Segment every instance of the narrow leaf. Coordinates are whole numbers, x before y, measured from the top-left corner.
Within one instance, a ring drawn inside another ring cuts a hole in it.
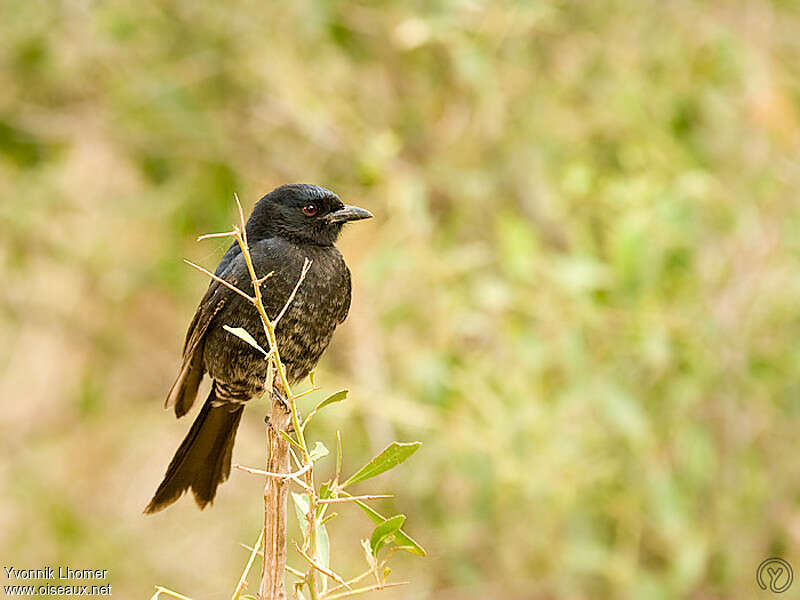
[[[331,497],[332,486],[332,482],[329,480],[321,485],[319,495],[320,499],[327,499]]]
[[[310,505],[308,495],[305,493],[299,493],[291,492],[292,497],[294,502],[298,521],[302,531],[306,531],[308,523],[307,515]]]
[[[385,449],[357,472],[344,482],[341,487],[343,488],[354,483],[374,477],[387,471],[403,462],[417,450],[423,444],[420,442],[412,442],[406,443],[394,442]]]
[[[263,349],[258,343],[244,328],[238,327],[230,327],[226,325],[223,325],[223,328],[230,333],[238,337],[247,343],[251,346],[260,351],[265,357],[268,356],[268,352]]]
[[[347,396],[350,390],[344,389],[330,395],[317,405],[314,410],[318,411],[327,406],[334,403],[343,401]]]
[[[378,552],[384,545],[392,540],[394,535],[402,526],[406,519],[405,515],[400,514],[385,520],[374,529],[370,539],[370,545],[373,555],[377,556]]]
[[[333,403],[339,402],[347,398],[348,390],[344,390],[341,390],[329,396],[312,409],[305,419],[302,426],[304,429],[314,416],[323,408]]]
[[[335,481],[337,484],[341,474],[342,461],[343,457],[343,452],[341,436],[340,431],[337,430],[337,444],[336,467],[336,472]]]
[[[395,533],[397,543],[402,549],[419,556],[425,556],[426,552],[421,546],[401,529]],[[366,504],[360,501],[355,501],[358,506],[365,512],[374,523],[379,524],[384,522],[386,518]]]
[[[330,542],[328,533],[325,525],[321,523],[317,523],[316,528],[316,560],[325,568],[329,569],[330,559]],[[308,523],[308,515],[310,508],[309,496],[305,493],[297,493],[293,492],[291,493],[295,506],[296,513],[302,532],[307,531]]]
[[[322,524],[318,524],[316,530],[316,539],[317,559],[320,564],[327,569],[330,569],[330,541],[326,527]]]

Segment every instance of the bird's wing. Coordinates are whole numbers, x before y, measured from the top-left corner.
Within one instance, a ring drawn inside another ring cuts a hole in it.
[[[234,259],[241,256],[241,252],[240,247],[237,241],[234,241],[223,256],[219,263],[215,272],[215,275],[220,276],[227,271]],[[211,283],[216,283],[213,279]]]
[[[181,417],[189,411],[196,398],[198,388],[205,371],[203,363],[203,349],[206,332],[215,317],[237,294],[213,278],[206,292],[201,300],[187,331],[183,351],[183,361],[179,374],[166,399],[165,407],[174,406],[176,416]],[[240,286],[239,281],[247,281],[242,275],[247,271],[242,254],[229,257],[227,253],[223,260],[228,259],[226,264],[217,269],[216,275],[235,286]]]

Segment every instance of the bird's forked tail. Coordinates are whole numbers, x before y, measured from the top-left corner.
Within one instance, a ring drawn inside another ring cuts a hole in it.
[[[173,503],[188,489],[192,490],[195,500],[201,509],[213,501],[218,485],[225,481],[230,474],[232,453],[236,433],[244,408],[243,404],[219,402],[216,393],[216,381],[212,386],[208,397],[185,438],[176,452],[166,471],[164,478],[144,512],[148,514],[158,512]]]

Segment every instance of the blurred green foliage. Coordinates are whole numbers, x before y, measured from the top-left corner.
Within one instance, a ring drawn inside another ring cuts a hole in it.
[[[234,221],[233,191],[249,205],[277,184],[295,181],[319,183],[376,213],[377,219],[346,231],[341,246],[354,272],[354,308],[320,368],[322,385],[350,387],[351,399],[320,417],[317,434],[329,445],[342,428],[351,468],[395,438],[426,441],[410,467],[382,477],[430,557],[403,559],[394,569],[411,587],[383,593],[388,598],[753,598],[755,569],[763,558],[779,554],[800,568],[800,466],[796,450],[800,412],[800,50],[798,5],[786,1],[434,2],[71,2],[4,0],[0,30],[0,249],[5,283],[0,296],[0,479],[0,543],[4,559],[29,568],[50,564],[109,569],[115,596],[145,598],[157,582],[204,599],[220,597],[232,587],[258,528],[261,481],[234,474],[211,511],[197,512],[188,500],[151,519],[139,514],[187,425],[158,410],[175,373],[182,334],[206,282],[180,262],[184,256],[213,267],[224,244],[193,242],[198,234],[223,230]],[[262,404],[246,417],[235,460],[256,465],[263,454]],[[338,532],[371,532],[371,523],[355,509]],[[342,568],[361,559],[358,545],[331,561]]]

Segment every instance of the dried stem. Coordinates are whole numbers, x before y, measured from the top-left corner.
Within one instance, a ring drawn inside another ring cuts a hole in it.
[[[265,387],[270,391],[271,405],[268,435],[268,451],[267,468],[263,471],[237,465],[238,469],[266,476],[264,495],[265,519],[262,533],[234,594],[234,600],[238,598],[262,538],[264,561],[259,595],[262,600],[284,600],[286,596],[284,577],[286,568],[286,542],[288,485],[293,481],[308,489],[313,503],[316,499],[313,486],[312,461],[304,437],[298,434],[296,443],[302,452],[303,466],[296,472],[290,474],[290,443],[295,443],[288,434],[290,423],[294,425],[294,431],[301,431],[295,396],[292,392],[285,368],[280,358],[275,329],[294,299],[311,266],[311,261],[305,259],[297,282],[283,307],[274,320],[269,319],[262,297],[261,286],[273,273],[259,277],[256,272],[247,238],[246,223],[242,206],[237,195],[235,196],[241,223],[230,231],[200,236],[198,239],[233,237],[238,244],[247,267],[253,291],[252,296],[206,269],[187,260],[188,264],[243,297],[256,308],[269,343],[268,364],[268,375]],[[313,574],[312,569],[306,575],[312,599],[317,598]],[[290,408],[288,414],[282,395]],[[312,541],[316,527],[312,527]]]
[[[264,557],[259,596],[262,600],[286,600],[285,579],[287,527],[287,503],[290,480],[267,476],[264,494],[264,508],[265,512],[264,529]],[[278,428],[285,430],[289,425],[290,419],[280,400],[275,399],[276,394],[272,393],[272,407],[268,432],[268,451],[267,470],[276,473],[289,473],[289,445],[277,432]]]
[[[285,304],[274,320],[270,320],[265,308],[261,292],[261,285],[272,273],[259,277],[256,273],[247,238],[246,223],[239,197],[235,196],[240,218],[240,226],[235,226],[231,233],[239,245],[249,273],[254,294],[250,299],[258,312],[268,341],[272,364],[279,380],[266,382],[266,388],[271,391],[270,426],[268,432],[268,455],[264,496],[265,507],[264,538],[264,556],[260,594],[261,600],[284,600],[286,596],[285,584],[287,512],[288,487],[291,480],[301,482],[298,475],[303,472],[306,484],[310,489],[309,497],[314,500],[312,462],[304,437],[300,434],[297,441],[303,455],[305,472],[301,469],[297,474],[289,474],[290,445],[287,439],[290,422],[294,424],[295,432],[301,431],[296,402],[283,364],[280,357],[275,328],[290,306],[310,267],[311,261],[305,259],[299,278]],[[313,569],[306,575],[312,600],[317,598]],[[285,396],[291,410],[286,412],[281,393]],[[312,525],[310,536],[313,542],[315,529]]]

